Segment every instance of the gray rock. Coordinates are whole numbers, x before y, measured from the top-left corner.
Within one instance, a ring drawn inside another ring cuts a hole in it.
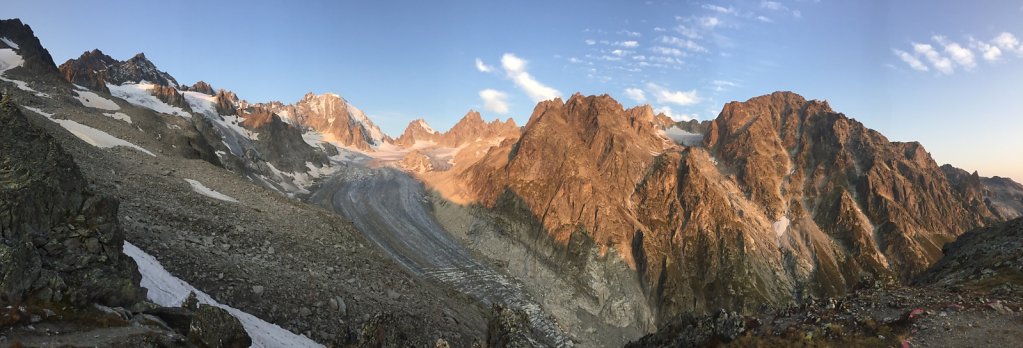
[[[223,347],[247,347],[251,345],[252,341],[239,320],[229,314],[226,310],[216,307],[208,305],[200,305],[199,308],[189,326],[188,338],[191,342],[202,347],[218,348]]]
[[[258,297],[262,296],[262,295],[264,291],[264,287],[259,285],[256,285],[252,287],[252,293]]]

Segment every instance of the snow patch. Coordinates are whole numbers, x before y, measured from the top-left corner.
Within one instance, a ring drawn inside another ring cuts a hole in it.
[[[201,194],[215,199],[236,203],[239,201],[231,197],[211,189],[202,184],[202,183],[192,179],[183,179],[190,184],[194,191]]]
[[[258,134],[240,125],[243,121],[239,116],[219,115],[216,110],[216,97],[197,92],[189,91],[182,92],[182,94],[191,109],[205,116],[210,120],[218,124],[223,128],[228,129],[251,140],[258,140]]]
[[[688,146],[701,146],[704,136],[703,134],[689,132],[680,128],[674,126],[661,131],[661,134],[676,143]]]
[[[421,128],[422,127],[426,132],[433,134],[439,133],[438,132],[429,126],[425,121],[426,120],[419,119],[417,122]]]
[[[23,58],[19,55],[12,49],[0,49],[0,74],[16,67],[21,66],[24,62]]]
[[[113,113],[103,113],[103,115],[131,124],[132,124],[132,120],[130,116],[121,112],[117,112]]]
[[[785,233],[789,227],[790,221],[786,216],[782,216],[780,220],[773,222],[773,228],[777,236],[778,237],[782,237]]]
[[[115,111],[121,109],[114,101],[104,98],[91,91],[81,91],[77,90],[73,91],[78,95],[75,98],[84,106],[94,108]]]
[[[191,114],[178,107],[167,104],[151,94],[150,92],[156,85],[145,81],[135,84],[129,83],[121,85],[106,84],[112,96],[122,99],[134,105],[146,108],[161,113],[176,115],[186,118],[190,118]]]
[[[0,41],[4,42],[6,45],[14,49],[20,49],[19,45],[15,43],[11,40],[5,37],[0,37]]]
[[[23,81],[3,77],[3,74],[8,70],[21,66],[24,62],[23,58],[12,49],[6,48],[4,49],[0,49],[0,80],[6,81],[15,84],[20,89],[34,94],[40,97],[49,97],[49,95],[35,90],[29,87],[27,83]],[[17,45],[11,46],[16,48]]]
[[[190,293],[194,292],[199,303],[211,305],[224,309],[239,320],[252,340],[252,347],[321,347],[323,346],[302,335],[297,335],[277,325],[265,321],[238,309],[219,303],[210,296],[171,274],[161,265],[157,259],[125,240],[124,245],[124,253],[135,261],[142,276],[141,286],[147,289],[149,299],[160,306],[175,307],[180,306]]]
[[[139,146],[109,134],[105,132],[79,123],[71,120],[63,119],[54,119],[52,113],[47,113],[37,108],[22,106],[24,108],[44,116],[48,119],[58,124],[82,140],[94,146],[102,148],[108,148],[118,146],[123,146],[135,149],[152,156],[157,157],[153,153]]]

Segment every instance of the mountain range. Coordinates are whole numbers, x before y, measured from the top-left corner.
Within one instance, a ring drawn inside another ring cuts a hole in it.
[[[67,293],[74,305],[122,306],[126,322],[147,316],[199,346],[203,335],[173,325],[175,314],[151,303],[161,288],[126,270],[127,259],[115,251],[126,239],[159,258],[171,272],[220,301],[320,343],[337,346],[451,345],[600,346],[625,344],[647,334],[671,335],[697,320],[679,322],[679,317],[734,313],[733,318],[855,294],[868,288],[966,284],[971,292],[987,288],[952,276],[985,231],[1014,231],[1023,212],[1023,184],[937,163],[920,143],[892,141],[820,100],[809,100],[793,92],[777,92],[725,104],[714,120],[675,122],[648,105],[626,108],[607,94],[540,101],[523,127],[511,119],[486,121],[472,109],[449,130],[440,133],[422,119],[413,120],[397,138],[385,135],[363,111],[336,93],[308,94],[295,102],[250,102],[204,81],[183,85],[141,53],[121,62],[96,48],[57,66],[28,26],[15,19],[0,21],[0,87],[12,108],[3,145],[15,153],[3,161],[5,233],[7,251],[0,305],[32,303],[41,311]],[[48,133],[40,151],[73,171],[70,175],[30,159],[28,141],[20,132]],[[67,268],[68,254],[53,244],[88,255],[82,266],[97,269],[85,278]],[[60,281],[10,273],[29,262],[37,274],[60,275]],[[83,224],[99,227],[98,237],[73,232]],[[32,332],[19,329],[11,335],[33,343]],[[97,292],[96,278],[114,280]],[[26,179],[26,171],[55,178]],[[655,335],[643,342],[676,342]],[[722,339],[703,335],[693,345]],[[131,205],[118,212],[118,199]],[[29,191],[39,203],[21,198]]]

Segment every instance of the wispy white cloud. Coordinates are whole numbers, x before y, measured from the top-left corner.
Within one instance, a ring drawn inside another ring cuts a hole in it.
[[[630,48],[634,48],[639,46],[639,44],[637,41],[631,40],[630,41],[626,41],[620,42],[617,44],[623,47]]]
[[[939,35],[932,38],[934,41],[943,46],[945,53],[955,62],[968,70],[973,69],[976,65],[973,52],[957,43],[949,40],[945,37]]]
[[[717,92],[724,91],[730,88],[739,87],[739,84],[735,82],[724,80],[712,80],[711,84]]]
[[[503,67],[508,77],[531,98],[535,102],[557,98],[561,96],[561,92],[556,89],[545,85],[536,80],[533,76],[526,71],[527,62],[511,53],[507,53],[502,56],[501,61]]]
[[[663,36],[659,39],[662,43],[672,45],[691,52],[707,52],[707,49],[699,44],[695,41],[691,39],[684,39],[676,37],[670,36]]]
[[[684,91],[673,91],[654,83],[646,83],[647,90],[653,97],[656,102],[662,104],[674,104],[684,106],[692,105],[699,103],[701,99],[699,97],[696,90]]]
[[[484,63],[480,58],[476,58],[475,61],[475,65],[477,69],[481,72],[488,73],[493,71],[493,67],[485,64]]]
[[[929,69],[922,61],[910,54],[904,51],[897,49],[893,49],[893,53],[912,68],[912,69],[920,71],[929,71]]]
[[[650,50],[656,54],[674,56],[683,56],[685,55],[683,51],[676,48],[665,47],[661,46],[653,46]]]
[[[1002,49],[1010,51],[1015,50],[1019,47],[1019,42],[1017,38],[1012,34],[1007,32],[1003,32],[993,39],[992,43]]]
[[[701,8],[708,10],[724,14],[731,14],[733,15],[737,13],[736,9],[730,6],[728,7],[710,4],[704,4]]]
[[[785,9],[784,4],[783,6],[780,2],[774,1],[766,1],[766,0],[761,2],[761,7],[771,10],[781,10]]]
[[[484,89],[479,92],[479,96],[484,102],[484,108],[490,111],[500,114],[506,114],[509,110],[506,93],[492,89]]]
[[[915,43],[915,41],[912,45],[915,52],[923,56],[931,65],[934,69],[944,74],[951,74],[955,71],[951,60],[943,56],[939,53],[929,44]]]
[[[639,32],[626,30],[621,30],[617,33],[623,35],[625,35],[631,37],[640,37],[643,35]]]
[[[703,17],[699,19],[699,24],[707,28],[713,28],[718,26],[722,24],[721,20],[718,18],[714,16],[706,16],[708,17]]]
[[[654,109],[655,114],[663,114],[668,117],[676,121],[689,121],[697,118],[695,114],[687,114],[677,113],[673,111],[671,107],[667,106],[662,106]]]
[[[594,45],[598,42],[592,39],[587,39],[583,42],[587,45]]]
[[[773,23],[773,20],[768,17],[761,15],[756,17],[757,19],[758,20],[765,23]]]
[[[627,97],[638,103],[642,103],[646,102],[646,97],[645,93],[642,89],[638,88],[626,88],[624,91]]]
[[[987,42],[977,40],[970,36],[970,42],[973,47],[977,48],[984,60],[989,61],[996,61],[1000,59],[1002,55],[1001,49],[995,45],[991,44]]]

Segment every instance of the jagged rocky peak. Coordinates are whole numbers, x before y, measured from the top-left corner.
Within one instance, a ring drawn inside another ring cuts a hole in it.
[[[191,86],[185,87],[185,91],[190,91],[197,92],[209,95],[215,95],[215,91],[213,87],[208,83],[200,80],[195,83]]]
[[[222,115],[235,115],[237,111],[237,106],[239,103],[239,99],[234,92],[221,89],[215,93],[216,108],[217,112]]]
[[[278,103],[261,104],[294,124],[306,129],[322,133],[335,142],[343,146],[350,146],[362,149],[370,149],[390,140],[362,111],[337,94],[327,93],[318,95],[310,92],[295,104],[285,105]]]
[[[59,72],[49,52],[43,47],[38,39],[29,25],[21,23],[20,19],[13,19],[0,20],[0,39],[0,47],[6,47],[14,50],[24,61],[21,67],[34,74],[40,76],[56,75]]]
[[[121,84],[146,82],[165,87],[178,88],[178,83],[171,75],[158,69],[152,62],[147,59],[143,53],[139,53],[126,61],[119,61],[105,54],[97,48],[83,53],[78,59],[71,59],[60,65],[59,69],[66,81],[98,91],[109,92],[105,84],[123,85]],[[162,93],[167,95],[172,93]]]
[[[394,144],[403,147],[409,147],[421,142],[438,143],[442,135],[429,126],[425,120],[420,118],[412,121],[409,123],[404,131],[398,138],[394,140]]]
[[[479,112],[470,109],[463,118],[444,134],[441,140],[441,144],[447,146],[458,146],[465,143],[486,139],[494,139],[499,138],[504,139],[518,136],[520,131],[519,127],[515,123],[513,119],[509,118],[503,122],[498,119],[495,119],[489,123],[484,121]]]

